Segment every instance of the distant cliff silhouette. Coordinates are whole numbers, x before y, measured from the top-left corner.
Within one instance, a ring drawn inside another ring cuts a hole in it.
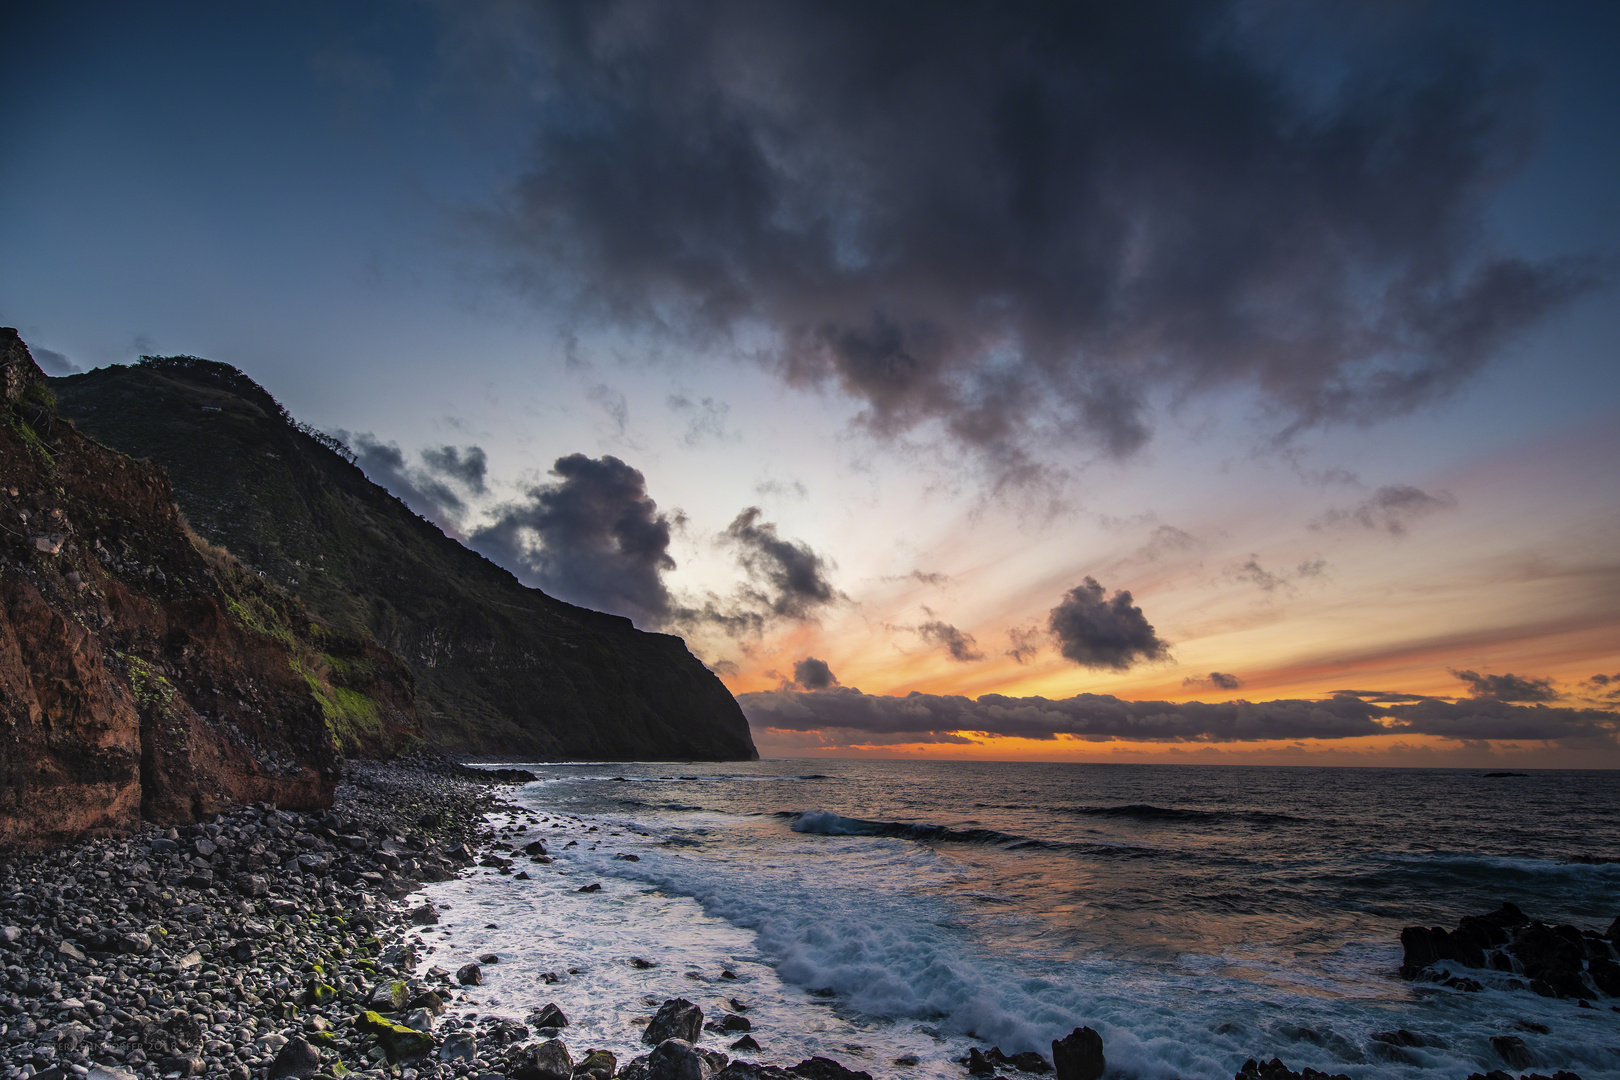
[[[164,466],[177,500],[195,530],[304,602],[315,617],[350,633],[367,635],[406,661],[415,677],[417,708],[427,742],[450,753],[511,759],[756,759],[746,720],[731,695],[676,637],[639,631],[626,619],[575,607],[521,584],[512,575],[448,537],[363,475],[335,441],[296,423],[267,391],[229,364],[176,356],[51,380],[62,413],[105,445]]]

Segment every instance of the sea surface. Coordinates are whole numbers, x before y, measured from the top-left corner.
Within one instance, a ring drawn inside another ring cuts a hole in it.
[[[490,869],[424,890],[444,909],[442,923],[422,933],[432,962],[452,969],[488,951],[500,956],[460,1010],[521,1018],[554,1001],[572,1021],[562,1036],[574,1052],[600,1046],[626,1057],[643,1051],[634,1022],[674,995],[697,1002],[711,1021],[742,1006],[762,1049],[733,1055],[789,1065],[816,1053],[884,1077],[965,1077],[958,1060],[971,1045],[1050,1054],[1050,1041],[1086,1024],[1102,1033],[1111,1077],[1230,1078],[1249,1056],[1364,1077],[1462,1077],[1502,1066],[1489,1037],[1518,1034],[1532,1051],[1533,1069],[1620,1079],[1620,1015],[1605,998],[1593,1009],[1505,987],[1507,976],[1468,970],[1488,988],[1475,994],[1399,979],[1401,927],[1445,925],[1512,901],[1536,919],[1604,930],[1620,912],[1620,861],[1620,819],[1620,772],[1547,770],[1506,777],[1473,770],[851,761],[817,759],[740,763],[524,765],[541,777],[511,796],[524,810],[495,816],[509,844],[543,840],[554,862],[536,865],[520,853],[510,875]],[[1401,1028],[1430,1045],[1395,1048],[1373,1035]],[[709,1033],[703,1043],[721,1049],[738,1036]]]

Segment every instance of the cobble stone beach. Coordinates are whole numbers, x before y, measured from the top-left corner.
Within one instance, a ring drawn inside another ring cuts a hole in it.
[[[689,1002],[671,999],[650,1022],[649,1054],[622,1064],[610,1052],[570,1049],[557,1037],[568,1019],[555,1009],[530,1018],[534,1027],[449,1007],[482,981],[479,964],[427,969],[405,933],[438,918],[432,904],[400,903],[424,882],[446,880],[477,862],[509,873],[512,862],[488,849],[499,842],[485,815],[504,806],[500,785],[528,774],[470,769],[428,756],[387,764],[350,762],[332,810],[303,814],[259,806],[235,810],[206,823],[87,841],[48,852],[12,855],[0,864],[0,948],[5,970],[0,993],[0,1075],[9,1080],[128,1080],[135,1077],[215,1077],[236,1080],[388,1075],[410,1080],[472,1076],[565,1080],[569,1077],[704,1080],[730,1065],[731,1080],[855,1080],[866,1076],[819,1057],[790,1070],[730,1061],[724,1053],[691,1045],[701,1036],[702,1012]]]

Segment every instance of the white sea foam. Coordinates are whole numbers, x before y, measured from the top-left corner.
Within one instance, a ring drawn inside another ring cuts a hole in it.
[[[532,876],[527,882],[486,870],[424,890],[444,907],[442,924],[421,936],[437,950],[425,959],[452,969],[486,951],[502,957],[460,1008],[518,1018],[555,1001],[573,1021],[563,1036],[572,1048],[604,1047],[624,1057],[645,1051],[632,1017],[650,1015],[668,996],[692,999],[714,1020],[737,997],[763,1049],[740,1056],[789,1064],[818,1053],[883,1078],[902,1075],[962,1079],[959,1059],[971,1044],[1048,1053],[1050,1041],[1085,1023],[1102,1032],[1113,1076],[1229,1078],[1246,1057],[1280,1055],[1294,1069],[1308,1066],[1358,1077],[1457,1077],[1499,1065],[1488,1038],[1545,1025],[1549,1032],[1526,1035],[1543,1069],[1572,1068],[1590,1080],[1620,1078],[1620,1022],[1616,1014],[1494,987],[1476,995],[1394,979],[1401,952],[1391,939],[1354,939],[1312,951],[1266,943],[1154,962],[1033,933],[1015,883],[1004,888],[958,854],[966,846],[869,835],[871,822],[824,810],[787,818],[634,804],[574,818],[551,815],[552,796],[617,774],[529,786],[517,799],[552,818],[528,835],[546,841],[556,861],[550,865],[517,863]],[[1399,1028],[1419,1031],[1439,1045],[1390,1049],[1371,1035]],[[902,1054],[921,1060],[913,1070],[891,1065]],[[733,1037],[708,1034],[706,1044],[723,1048]],[[631,956],[655,963],[648,970],[631,966]],[[539,979],[547,971],[563,976],[554,986]],[[600,893],[576,892],[597,881]]]

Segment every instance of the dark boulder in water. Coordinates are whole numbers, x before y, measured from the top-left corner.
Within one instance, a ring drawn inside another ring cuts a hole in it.
[[[803,1080],[872,1080],[870,1074],[863,1071],[852,1070],[831,1059],[815,1056],[800,1062],[788,1071]]]
[[[670,1039],[682,1040],[687,1043],[695,1043],[700,1036],[703,1019],[701,1010],[696,1004],[680,998],[666,1000],[643,1032],[642,1041],[657,1046]]]
[[[1289,1070],[1281,1060],[1274,1057],[1269,1062],[1261,1063],[1249,1058],[1235,1076],[1234,1080],[1351,1080],[1347,1074],[1329,1074],[1307,1067],[1298,1072]]]
[[[1104,1073],[1106,1065],[1101,1035],[1089,1027],[1079,1027],[1064,1038],[1052,1041],[1052,1056],[1058,1080],[1098,1080]]]
[[[1620,997],[1620,955],[1613,940],[1614,926],[1605,935],[1567,925],[1553,926],[1534,920],[1510,902],[1484,915],[1463,917],[1453,932],[1440,927],[1405,927],[1400,934],[1404,952],[1400,973],[1404,979],[1432,981],[1467,990],[1480,989],[1479,981],[1449,974],[1439,966],[1445,962],[1469,968],[1493,970],[1521,977],[1506,982],[1548,997],[1585,999],[1601,994]]]
[[[554,1038],[525,1048],[520,1057],[509,1073],[513,1080],[570,1080],[574,1070],[572,1059],[564,1043]]]

